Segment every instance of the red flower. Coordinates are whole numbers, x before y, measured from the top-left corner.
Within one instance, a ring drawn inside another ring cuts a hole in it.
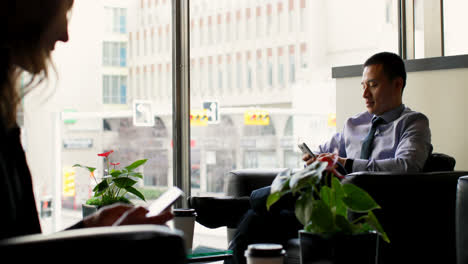
[[[336,176],[341,179],[344,179],[344,176],[336,170],[337,165],[338,161],[338,156],[337,154],[333,154],[329,156],[324,156],[317,159],[320,161],[329,163],[328,164],[326,170],[331,172]]]
[[[98,154],[97,155],[102,157],[106,157],[107,158],[110,154],[114,152],[115,151],[111,150],[109,151],[104,153]]]
[[[120,162],[114,163],[111,162],[110,164],[114,166],[120,165]]]

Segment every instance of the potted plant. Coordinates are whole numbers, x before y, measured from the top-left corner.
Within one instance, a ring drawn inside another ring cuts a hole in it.
[[[144,195],[133,186],[138,182],[138,179],[142,179],[143,177],[142,173],[135,171],[137,168],[146,163],[147,159],[138,160],[127,166],[121,169],[116,169],[121,163],[112,163],[109,158],[110,154],[114,152],[113,150],[107,152],[98,154],[97,155],[105,159],[107,168],[104,171],[104,176],[99,179],[93,174],[97,168],[85,166],[80,164],[76,164],[72,167],[78,167],[86,169],[90,173],[90,177],[94,179],[96,185],[93,189],[94,195],[86,201],[86,203],[82,207],[84,217],[97,211],[100,207],[116,203],[124,203],[131,204],[131,201],[125,196],[129,193],[145,201]]]
[[[366,191],[350,183],[341,184],[340,179],[345,178],[335,169],[338,158],[335,154],[333,158],[325,157],[314,162],[302,170],[294,173],[291,169],[285,170],[276,177],[271,186],[271,193],[267,200],[267,210],[285,195],[291,194],[297,197],[295,205],[295,215],[305,228],[299,232],[301,259],[301,264],[318,263],[322,261],[329,261],[326,263],[374,263],[376,256],[376,246],[378,235],[389,244],[390,240],[372,211],[381,208]],[[348,215],[353,212],[360,216],[352,220]]]

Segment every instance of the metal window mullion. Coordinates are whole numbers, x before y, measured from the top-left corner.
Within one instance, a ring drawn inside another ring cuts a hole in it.
[[[189,59],[190,61],[189,36],[189,0],[173,0],[172,3],[172,64],[173,69],[172,74],[173,127],[173,185],[182,189],[185,193],[187,198],[190,196],[190,119],[190,87],[189,83],[190,77]],[[181,199],[175,205],[176,208],[187,207],[187,199]]]

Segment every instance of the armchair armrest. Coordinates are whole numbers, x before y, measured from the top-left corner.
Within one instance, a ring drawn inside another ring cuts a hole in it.
[[[58,252],[69,253],[78,252],[81,254],[73,254],[73,260],[76,261],[102,260],[107,262],[113,260],[118,262],[127,258],[133,260],[146,260],[150,257],[154,259],[156,263],[186,263],[186,256],[183,238],[180,232],[169,229],[167,226],[145,225],[132,225],[130,226],[106,227],[88,228],[69,230],[46,235],[42,234],[27,235],[3,240],[0,241],[0,251],[3,259],[7,259],[11,257],[16,260],[21,259],[31,259],[31,257],[44,256],[46,255],[48,260],[52,260],[63,261],[63,255]],[[145,249],[150,249],[151,256],[148,256]]]
[[[188,200],[189,207],[194,209],[197,213],[196,221],[206,227],[211,228],[216,228],[226,226],[229,228],[236,228],[243,215],[245,214],[250,207],[249,196],[243,197],[190,197]]]

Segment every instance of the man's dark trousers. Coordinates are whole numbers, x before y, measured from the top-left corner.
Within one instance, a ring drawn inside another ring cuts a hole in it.
[[[244,253],[249,244],[262,243],[273,243],[285,245],[289,239],[298,237],[298,231],[303,228],[302,224],[298,221],[294,213],[295,199],[292,195],[288,195],[284,196],[267,211],[266,204],[267,198],[270,193],[270,186],[258,189],[252,192],[250,199],[251,207],[244,216],[238,227],[237,231],[228,248],[233,250],[233,259],[225,261],[225,264],[242,264],[246,263],[246,259]]]

